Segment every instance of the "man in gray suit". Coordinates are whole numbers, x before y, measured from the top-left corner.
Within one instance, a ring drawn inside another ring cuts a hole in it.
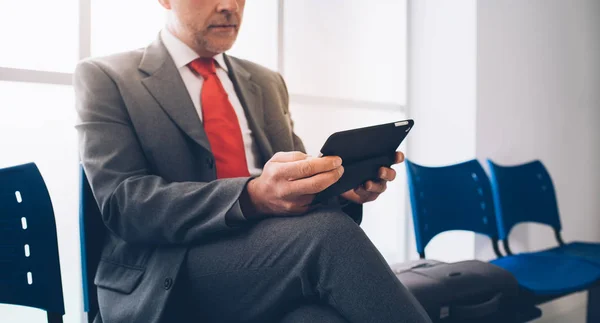
[[[342,212],[339,200],[356,206],[375,199],[395,176],[394,170],[382,167],[379,181],[371,181],[325,205],[309,207],[315,194],[337,181],[344,172],[339,157],[311,158],[305,155],[302,142],[293,132],[293,125],[288,108],[288,94],[281,75],[253,63],[224,55],[234,42],[241,22],[245,0],[158,0],[169,14],[167,26],[148,48],[80,62],[75,73],[75,79],[81,159],[108,232],[96,277],[101,317],[96,321],[113,322],[269,322],[273,321],[374,322],[429,322],[421,306],[396,278],[382,257],[353,219]],[[399,152],[397,162],[404,160]]]

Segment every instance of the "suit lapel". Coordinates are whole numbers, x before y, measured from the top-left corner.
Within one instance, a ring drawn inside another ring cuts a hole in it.
[[[251,74],[239,63],[237,59],[224,55],[225,61],[228,67],[230,79],[234,85],[236,93],[243,107],[250,127],[262,155],[262,164],[266,163],[267,159],[273,155],[273,150],[264,130],[265,126],[264,109],[263,94],[260,86],[251,79]]]
[[[146,49],[138,69],[149,75],[141,81],[145,87],[178,127],[198,144],[210,151],[210,145],[200,119],[178,70],[162,41],[158,38]],[[264,130],[265,124],[264,114],[263,95],[260,86],[251,80],[251,75],[235,58],[231,58],[225,55],[225,60],[229,70],[229,76],[234,85],[236,93],[244,109],[246,117],[262,156],[262,164],[266,163],[268,157],[273,156],[273,150]]]
[[[178,70],[167,50],[159,38],[147,48],[138,69],[150,75],[143,79],[142,83],[178,127],[197,143],[209,151],[210,151],[210,145],[200,119]]]

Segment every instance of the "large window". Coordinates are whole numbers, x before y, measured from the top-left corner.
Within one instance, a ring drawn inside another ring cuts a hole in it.
[[[164,24],[165,12],[156,0],[32,0],[26,1],[0,0],[0,33],[3,45],[0,51],[0,168],[27,162],[37,163],[47,183],[56,212],[66,310],[65,322],[74,323],[83,321],[78,226],[78,169],[74,106],[71,82],[75,64],[80,59],[144,47],[155,39]],[[339,130],[398,120],[405,117],[406,89],[406,0],[302,0],[247,0],[243,26],[235,46],[228,54],[256,62],[282,74],[287,82],[291,97],[291,112],[296,124],[296,131],[303,140],[310,154],[316,155],[329,134]],[[362,227],[389,261],[402,260],[405,256],[405,187],[404,168],[398,169],[399,178],[379,200],[366,206]],[[44,321],[44,314],[39,310],[0,306],[0,319],[3,323]]]
[[[0,66],[24,69],[63,72],[71,72],[78,59],[78,9],[77,0],[61,0],[59,5],[57,1],[22,1],[0,0],[0,32],[2,43],[2,50],[0,50]]]

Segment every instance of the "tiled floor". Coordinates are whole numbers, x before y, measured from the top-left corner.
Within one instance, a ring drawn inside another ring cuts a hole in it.
[[[543,313],[543,317],[531,323],[586,323],[587,309],[587,293],[578,293],[552,302],[541,306]]]

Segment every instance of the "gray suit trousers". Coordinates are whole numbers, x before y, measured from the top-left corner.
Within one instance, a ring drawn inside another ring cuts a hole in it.
[[[309,322],[378,322],[382,323],[403,322],[417,323],[430,321],[423,309],[395,276],[383,258],[359,226],[338,208],[317,209],[303,216],[271,218],[256,223],[246,230],[228,233],[190,248],[172,300],[189,322]],[[302,305],[314,304],[322,306],[307,310]]]

